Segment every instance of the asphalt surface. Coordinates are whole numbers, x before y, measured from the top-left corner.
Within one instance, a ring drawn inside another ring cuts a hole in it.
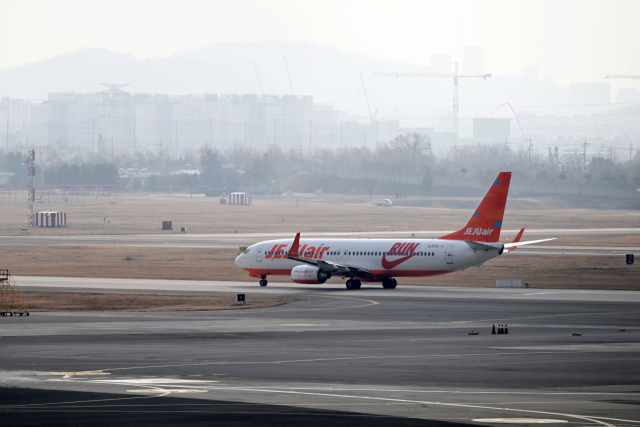
[[[640,417],[640,292],[424,287],[401,286],[390,291],[373,284],[352,292],[339,285],[316,286],[270,283],[265,289],[250,283],[16,277],[22,289],[79,290],[199,294],[246,293],[249,299],[264,296],[295,297],[297,302],[270,308],[226,311],[149,313],[81,312],[33,313],[28,317],[0,317],[0,418],[9,425],[60,424],[70,425],[147,424],[152,425],[221,423],[233,425],[524,425],[545,422],[572,425],[638,425]],[[491,335],[492,325],[508,324],[509,335]]]
[[[237,248],[241,246],[249,246],[260,241],[287,237],[287,233],[268,233],[228,234],[162,234],[140,235],[80,235],[58,236],[0,236],[0,245],[65,246],[124,247],[200,248]],[[544,243],[537,245],[521,246],[513,254],[528,255],[621,256],[627,253],[640,254],[640,246],[632,247],[602,246],[553,246]],[[532,240],[565,236],[632,235],[640,234],[640,228],[604,228],[602,229],[554,229],[526,230],[526,240]],[[387,231],[360,233],[349,232],[339,233],[305,233],[304,238],[409,238],[437,238],[451,231],[439,231],[397,232]],[[516,235],[519,230],[503,230],[504,235]]]

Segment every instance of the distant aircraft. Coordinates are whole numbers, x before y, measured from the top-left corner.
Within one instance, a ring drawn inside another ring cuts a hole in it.
[[[397,286],[396,277],[417,277],[434,276],[481,265],[485,262],[500,255],[505,251],[512,252],[517,247],[552,240],[548,239],[520,242],[524,229],[508,244],[498,243],[512,172],[501,172],[494,182],[467,224],[462,229],[437,239],[301,239],[298,232],[293,240],[287,239],[265,241],[252,245],[236,258],[235,264],[249,272],[251,277],[259,278],[261,287],[267,285],[267,277],[271,275],[291,276],[292,282],[306,284],[321,284],[333,276],[345,278],[347,289],[359,289],[362,282],[381,282],[384,288],[391,289]]]

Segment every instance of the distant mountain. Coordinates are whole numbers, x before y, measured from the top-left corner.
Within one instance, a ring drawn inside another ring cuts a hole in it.
[[[376,86],[385,82],[378,78],[372,79],[371,74],[378,71],[416,71],[427,67],[420,65],[388,62],[380,59],[355,55],[329,46],[311,42],[260,42],[256,43],[226,43],[182,52],[166,58],[138,59],[133,56],[96,48],[85,48],[26,65],[0,70],[0,95],[31,100],[37,102],[45,100],[48,93],[69,91],[80,92],[97,92],[104,89],[99,83],[128,83],[127,91],[176,94],[195,93],[261,93],[252,64],[255,60],[265,93],[289,94],[290,90],[283,55],[287,57],[295,93],[299,95],[313,95],[318,102],[328,102],[366,110],[358,72],[362,72],[372,97]]]

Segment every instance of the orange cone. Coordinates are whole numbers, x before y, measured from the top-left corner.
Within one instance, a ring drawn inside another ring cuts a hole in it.
[[[509,333],[508,330],[508,325],[505,324],[505,329],[504,327],[505,332],[503,333],[507,334]]]
[[[498,334],[503,334],[503,330],[502,325],[499,325],[498,330]]]
[[[496,334],[496,329],[494,324],[493,326],[491,335],[492,334]]]

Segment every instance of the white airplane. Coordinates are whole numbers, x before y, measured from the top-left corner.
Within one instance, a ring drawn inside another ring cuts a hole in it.
[[[522,229],[512,243],[504,244],[499,242],[500,233],[511,176],[511,172],[501,172],[464,228],[437,239],[301,239],[299,232],[293,240],[287,239],[263,241],[250,246],[236,258],[235,264],[249,272],[250,276],[260,279],[260,286],[267,286],[267,276],[274,275],[290,276],[293,282],[305,284],[321,284],[334,275],[346,279],[346,289],[360,289],[362,281],[371,282],[381,282],[384,288],[394,288],[398,285],[395,277],[418,277],[433,276],[452,272],[481,264],[500,255],[505,251],[512,252],[517,247],[552,240],[548,239],[520,242],[524,229]]]

